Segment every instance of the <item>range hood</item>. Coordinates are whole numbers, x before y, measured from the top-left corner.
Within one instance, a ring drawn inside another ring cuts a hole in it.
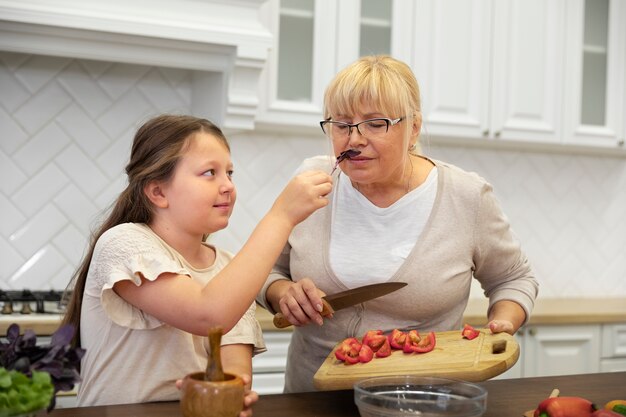
[[[272,43],[272,35],[261,23],[260,17],[265,0],[4,0],[0,0],[0,50],[15,52],[177,68],[193,70],[192,113],[210,118],[225,128],[236,130],[252,130],[259,103],[258,94],[258,82]]]

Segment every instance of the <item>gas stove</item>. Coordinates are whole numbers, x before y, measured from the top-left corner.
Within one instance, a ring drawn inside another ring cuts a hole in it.
[[[24,289],[22,290],[0,290],[0,314],[7,315],[56,314],[54,315],[63,314],[66,305],[63,291],[57,290],[32,290]]]

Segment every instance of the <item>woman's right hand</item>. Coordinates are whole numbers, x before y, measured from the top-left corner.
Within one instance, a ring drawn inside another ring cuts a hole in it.
[[[308,278],[305,278],[297,282],[283,280],[277,281],[274,283],[283,286],[280,290],[280,297],[278,301],[278,305],[280,310],[286,319],[295,326],[302,326],[314,321],[318,325],[323,325],[323,318],[320,314],[323,308],[321,298],[326,294],[317,288],[313,281]]]
[[[306,171],[294,177],[287,185],[278,197],[271,210],[281,213],[286,216],[293,226],[299,223],[305,219],[312,213],[318,209],[324,207],[329,203],[326,197],[332,190],[332,177],[326,173],[321,171]]]

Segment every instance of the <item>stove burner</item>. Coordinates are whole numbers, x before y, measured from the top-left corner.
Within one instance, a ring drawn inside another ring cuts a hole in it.
[[[33,291],[26,289],[22,290],[0,290],[0,302],[4,303],[0,313],[3,314],[12,314],[16,313],[23,314],[30,314],[34,312],[38,314],[58,314],[64,310],[64,292],[57,290],[47,290]],[[22,307],[18,309],[15,305],[19,303]],[[31,304],[35,305],[34,311]]]

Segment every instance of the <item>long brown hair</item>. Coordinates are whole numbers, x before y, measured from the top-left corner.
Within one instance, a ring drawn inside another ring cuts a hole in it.
[[[135,135],[132,146],[130,160],[125,169],[128,179],[128,184],[112,205],[109,215],[91,235],[88,251],[73,276],[66,290],[66,294],[72,293],[62,323],[75,326],[74,344],[80,347],[80,324],[82,300],[91,261],[96,243],[103,233],[117,225],[128,222],[149,224],[152,220],[153,212],[152,204],[144,192],[144,187],[152,181],[168,181],[172,176],[175,168],[184,150],[188,140],[194,133],[203,132],[210,134],[222,143],[230,153],[230,148],[222,131],[210,121],[192,116],[166,114],[153,118],[140,127]]]

